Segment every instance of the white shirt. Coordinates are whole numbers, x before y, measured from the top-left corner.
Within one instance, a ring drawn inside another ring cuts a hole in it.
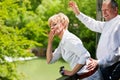
[[[67,30],[66,30],[63,35],[61,42],[60,41],[59,45],[55,50],[53,54],[53,58],[50,63],[52,63],[59,59],[61,57],[67,62],[69,63],[71,68],[73,69],[76,65],[77,64],[86,64],[86,62],[90,56],[90,55],[86,49],[84,47],[80,39],[73,34],[71,33]],[[82,73],[87,71],[88,73],[88,71],[85,67],[85,66],[77,73]]]
[[[120,60],[120,53],[119,49],[120,45],[120,17],[119,15],[112,19],[112,20],[104,22],[98,21],[95,20],[87,16],[82,13],[81,13],[76,17],[80,20],[82,20],[80,21],[86,25],[86,27],[87,27],[93,31],[101,33],[101,35],[98,45],[96,54],[97,58],[99,61],[99,65],[103,66],[101,67],[106,67],[111,65]]]

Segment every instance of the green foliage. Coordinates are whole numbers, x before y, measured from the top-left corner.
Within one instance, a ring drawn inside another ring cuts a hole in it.
[[[5,27],[1,27],[0,32],[0,37],[1,35],[0,40],[0,46],[1,44],[0,49],[0,53],[4,54],[5,55],[14,57],[18,57],[22,56],[22,57],[26,55],[25,49],[31,48],[37,45],[37,46],[41,46],[41,44],[36,43],[38,42],[31,41],[22,36],[21,37],[18,33],[20,32],[18,30],[11,27],[7,27],[3,26]]]
[[[84,45],[88,50],[91,53],[92,57],[95,57],[96,33],[93,32],[89,30],[76,18],[74,14],[69,7],[68,4],[70,0],[0,0],[0,80],[20,80],[18,76],[20,75],[18,73],[17,75],[16,68],[15,70],[17,64],[15,63],[9,63],[5,62],[4,57],[5,56],[16,57],[20,57],[33,56],[35,55],[32,55],[28,52],[25,50],[35,47],[39,47],[46,48],[47,44],[47,39],[48,41],[47,35],[49,31],[48,22],[48,18],[54,14],[59,13],[57,12],[62,12],[68,16],[70,20],[69,29],[70,31],[76,35],[82,40]],[[76,1],[79,7],[80,11],[91,17],[95,18],[96,16],[96,0],[73,0]],[[53,47],[56,48],[59,42],[59,40],[56,36],[54,43],[53,42]],[[120,1],[117,2],[120,3]],[[6,63],[1,63],[4,62]]]
[[[29,1],[30,0],[25,0],[24,2],[21,0],[2,0],[4,1],[0,1],[0,32],[0,50],[0,80],[21,80],[20,76],[17,72],[16,68],[17,66],[16,62],[10,62],[12,63],[6,62],[7,61],[3,58],[6,56],[13,57],[20,57],[35,56],[26,50],[34,47],[40,47],[42,46],[42,42],[40,43],[37,42],[37,40],[35,41],[31,39],[29,40],[26,36],[22,35],[21,34],[22,28],[25,28],[26,25],[29,25],[30,20],[32,23],[32,20],[35,21],[36,16],[34,12],[33,14],[33,11],[27,11],[28,8],[30,8]],[[40,29],[39,33],[36,34],[42,33],[41,35],[43,34],[41,29]],[[35,28],[34,24],[37,24],[34,21],[33,28],[34,26]],[[40,37],[42,36],[37,36]]]
[[[20,30],[20,34],[30,40],[31,40],[41,43],[42,41],[44,46],[44,42],[45,40],[44,39],[48,36],[44,33],[46,33],[46,31],[42,29],[40,29],[42,28],[37,25],[34,25],[36,24],[32,22],[30,23],[25,27]]]
[[[16,63],[13,63],[5,62],[1,64],[0,67],[0,80],[21,80],[21,78],[19,76],[21,75],[17,74],[16,65]]]
[[[26,51],[26,49],[31,48],[36,46],[40,46],[42,45],[36,42],[32,41],[31,41],[22,36],[19,35],[19,30],[17,29],[12,28],[14,27],[9,27],[3,26],[5,27],[0,27],[0,37],[1,35],[0,40],[0,46],[1,44],[0,49],[0,54],[1,52],[0,57],[0,80],[21,80],[19,76],[20,76],[17,72],[16,67],[16,63],[11,62],[13,63],[5,62],[7,61],[3,58],[6,56],[15,57],[15,58],[17,57],[21,57],[34,56],[34,55]]]

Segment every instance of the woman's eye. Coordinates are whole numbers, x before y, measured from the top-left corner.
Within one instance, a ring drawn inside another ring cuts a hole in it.
[[[56,26],[58,24],[53,24],[53,26]]]

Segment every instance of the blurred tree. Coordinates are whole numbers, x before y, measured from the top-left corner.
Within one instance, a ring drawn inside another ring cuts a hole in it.
[[[54,14],[59,13],[57,12],[62,12],[68,16],[70,20],[69,29],[71,32],[78,36],[82,40],[84,45],[88,50],[91,53],[92,57],[95,57],[96,33],[93,32],[88,29],[76,18],[74,14],[69,7],[68,4],[70,0],[0,0],[0,37],[1,35],[0,42],[1,46],[0,47],[0,62],[4,61],[4,57],[5,55],[14,57],[25,56],[30,56],[25,51],[25,49],[29,48],[36,47],[46,48],[48,39],[47,37],[48,31],[49,33],[48,22],[48,18]],[[17,71],[16,73],[15,68],[16,64],[2,63],[0,63],[1,64],[0,67],[0,79],[5,80],[19,80],[17,76]],[[73,0],[76,1],[79,7],[80,11],[91,17],[95,19],[96,17],[96,0]],[[56,36],[54,44],[54,49],[58,44],[59,39]],[[12,69],[13,73],[13,74],[10,75],[10,72]],[[118,0],[117,1],[119,4],[120,2],[119,0]]]

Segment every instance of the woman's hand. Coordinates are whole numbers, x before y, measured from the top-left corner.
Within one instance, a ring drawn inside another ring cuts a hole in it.
[[[64,70],[64,75],[71,76],[75,74],[72,74],[72,71]]]
[[[55,35],[54,29],[53,31],[52,29],[49,33],[48,38],[48,43],[52,43],[53,39]]]

